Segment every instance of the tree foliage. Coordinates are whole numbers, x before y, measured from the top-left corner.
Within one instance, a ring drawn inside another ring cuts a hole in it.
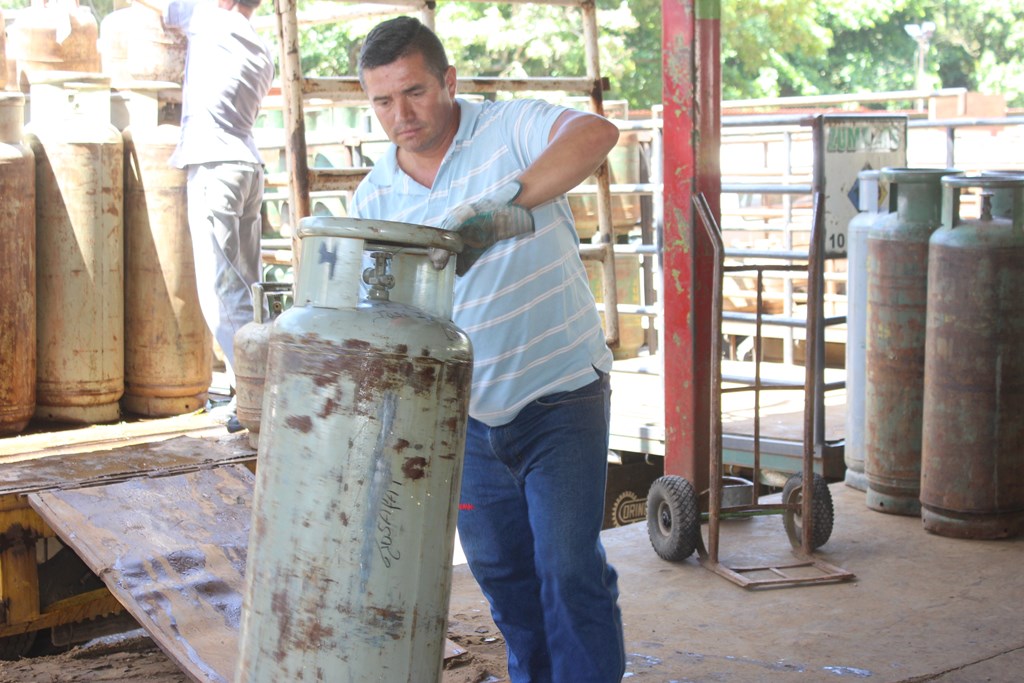
[[[559,5],[524,4],[440,3],[435,16],[435,28],[460,76],[521,77],[534,76],[571,77],[585,74],[587,58],[583,47],[581,14],[578,9]],[[306,73],[324,76],[355,73],[358,52],[362,37],[385,16],[375,16],[343,23],[306,28],[303,32],[303,68]],[[630,6],[623,2],[601,10],[599,22],[601,34],[598,57],[602,73],[615,84],[630,80],[637,71],[637,55],[653,62],[654,48],[660,49],[660,43],[644,50],[631,43],[642,32]],[[660,84],[660,65],[647,64],[645,84]],[[644,91],[637,89],[630,93],[639,95]],[[641,0],[652,6],[654,0]],[[611,97],[625,97],[622,93]]]
[[[961,87],[987,93],[1002,93],[1011,106],[1024,106],[1024,5],[994,0],[822,0],[722,0],[721,11],[722,98],[731,99],[914,89],[916,84],[917,44],[905,31],[904,25],[932,20],[938,26],[925,59],[927,81],[935,88]],[[437,7],[436,26],[461,74],[501,76],[575,76],[586,72],[579,10],[563,6],[510,5],[452,2]],[[647,108],[661,100],[662,43],[661,0],[598,0],[601,68],[612,84],[606,98],[627,100],[632,108]],[[351,72],[360,37],[378,18],[363,25],[312,30],[308,34],[307,66],[321,74],[338,69]]]
[[[807,79],[807,84],[784,82],[779,94],[832,93],[910,89],[915,86],[918,43],[905,32],[905,25],[933,21],[937,29],[926,52],[925,72],[929,87],[937,88],[962,88],[992,94],[1003,94],[1009,104],[1024,107],[1024,5],[993,0],[864,0],[856,4],[842,0],[817,0],[815,22],[829,31],[824,59],[797,51],[791,57],[800,74]]]
[[[733,0],[722,3],[721,36],[722,80],[722,99],[742,99],[774,95],[810,94],[811,85],[794,60],[795,55],[805,56],[811,61],[824,59],[831,36],[827,28],[817,24],[815,4],[796,0],[748,0],[741,2]]]

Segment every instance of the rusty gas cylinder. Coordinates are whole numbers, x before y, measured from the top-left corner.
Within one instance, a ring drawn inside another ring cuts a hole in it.
[[[46,72],[61,71],[99,73],[101,69],[98,41],[99,26],[91,7],[81,7],[78,0],[33,0],[29,6],[21,10],[7,31],[8,49],[8,59],[14,59],[16,84],[8,84],[8,87],[18,87],[27,92],[31,85],[48,76]]]
[[[258,448],[270,330],[275,319],[286,309],[292,290],[291,283],[273,282],[258,282],[251,285],[254,319],[238,330],[234,337],[235,367],[234,365],[237,417],[239,423],[248,430],[248,440],[251,447]]]
[[[180,136],[180,128],[172,125],[133,125],[123,132],[125,181],[124,211],[125,269],[124,304],[124,394],[120,403],[126,412],[149,417],[162,417],[196,411],[204,406],[212,377],[212,346],[210,334],[200,311],[187,213],[186,172],[167,164]]]
[[[928,239],[940,225],[941,178],[956,171],[928,169],[883,168],[879,179],[889,184],[890,213],[874,224],[868,234],[867,289],[867,323],[865,349],[866,386],[864,455],[867,483],[866,500],[868,507],[881,512],[909,515],[919,515],[921,420],[923,397],[925,324],[927,293]]]
[[[2,11],[0,11],[0,26],[6,27],[4,31],[0,31],[0,90],[6,89],[9,78],[9,66],[7,56],[6,20]]]
[[[0,242],[0,335],[0,435],[16,434],[26,427],[35,410],[36,354],[36,270],[35,183],[34,154],[22,141],[25,97],[19,93],[1,93],[0,98],[0,197],[0,222],[4,227],[3,238]]]
[[[986,188],[985,192],[990,195],[991,209],[992,216],[1002,218],[1011,218],[1013,214],[1014,187],[1002,187],[1000,183]],[[1018,177],[1024,175],[1024,170],[1003,170],[987,169],[980,172],[981,177],[1000,177],[1011,176]]]
[[[922,521],[925,529],[938,535],[989,540],[1019,535],[1024,526],[1024,289],[1024,175],[979,177],[953,176],[942,179],[944,194],[942,227],[932,235],[929,246],[928,292],[921,479]],[[982,188],[980,218],[963,220],[960,215],[960,193],[967,188]],[[998,192],[1006,202],[999,215],[993,214],[992,197]]]
[[[36,416],[47,420],[86,424],[115,421],[119,416],[119,401],[124,391],[123,222],[123,142],[121,133],[110,124],[110,85],[95,81],[88,83],[67,82],[37,83],[31,89],[31,122],[26,127],[26,136],[36,158],[37,271],[37,365]]]
[[[104,74],[108,74],[116,84],[129,84],[133,81],[161,81],[182,84],[187,46],[187,37],[183,32],[165,28],[159,14],[141,5],[133,4],[109,13],[99,24],[99,47]]]
[[[473,358],[468,337],[452,323],[454,258],[442,272],[432,268],[427,248],[461,249],[458,235],[437,229],[389,222],[313,216],[302,220],[297,234],[302,245],[293,306],[278,317],[271,328],[241,631],[241,648],[236,681],[274,683],[312,678],[339,683],[390,682],[427,683],[441,679],[457,511]],[[363,271],[364,251],[375,264]],[[361,281],[370,287],[361,297]]]

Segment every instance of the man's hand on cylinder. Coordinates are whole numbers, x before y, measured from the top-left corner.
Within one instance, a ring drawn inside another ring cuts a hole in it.
[[[534,232],[535,227],[533,215],[528,209],[513,203],[523,189],[518,181],[512,181],[484,198],[457,206],[440,227],[458,233],[463,241],[463,249],[456,259],[456,274],[460,276],[465,274],[487,249],[499,241]],[[430,258],[435,268],[441,271],[447,264],[452,252],[439,249],[430,249]]]

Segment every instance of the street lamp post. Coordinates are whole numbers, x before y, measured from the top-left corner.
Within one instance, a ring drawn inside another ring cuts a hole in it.
[[[917,43],[917,63],[915,85],[915,89],[921,92],[926,91],[925,74],[925,59],[930,43],[936,29],[935,22],[926,21],[919,24],[908,24],[904,26],[906,32]],[[917,106],[918,111],[924,111],[925,106],[923,97],[918,97]]]

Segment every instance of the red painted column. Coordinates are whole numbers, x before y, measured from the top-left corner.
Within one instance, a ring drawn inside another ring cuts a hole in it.
[[[664,205],[663,252],[664,282],[664,381],[666,449],[665,473],[686,477],[700,492],[708,486],[710,426],[710,296],[712,271],[711,252],[702,227],[696,224],[691,202],[695,191],[703,191],[717,217],[719,213],[720,174],[719,169],[720,111],[720,4],[718,0],[663,0]]]

